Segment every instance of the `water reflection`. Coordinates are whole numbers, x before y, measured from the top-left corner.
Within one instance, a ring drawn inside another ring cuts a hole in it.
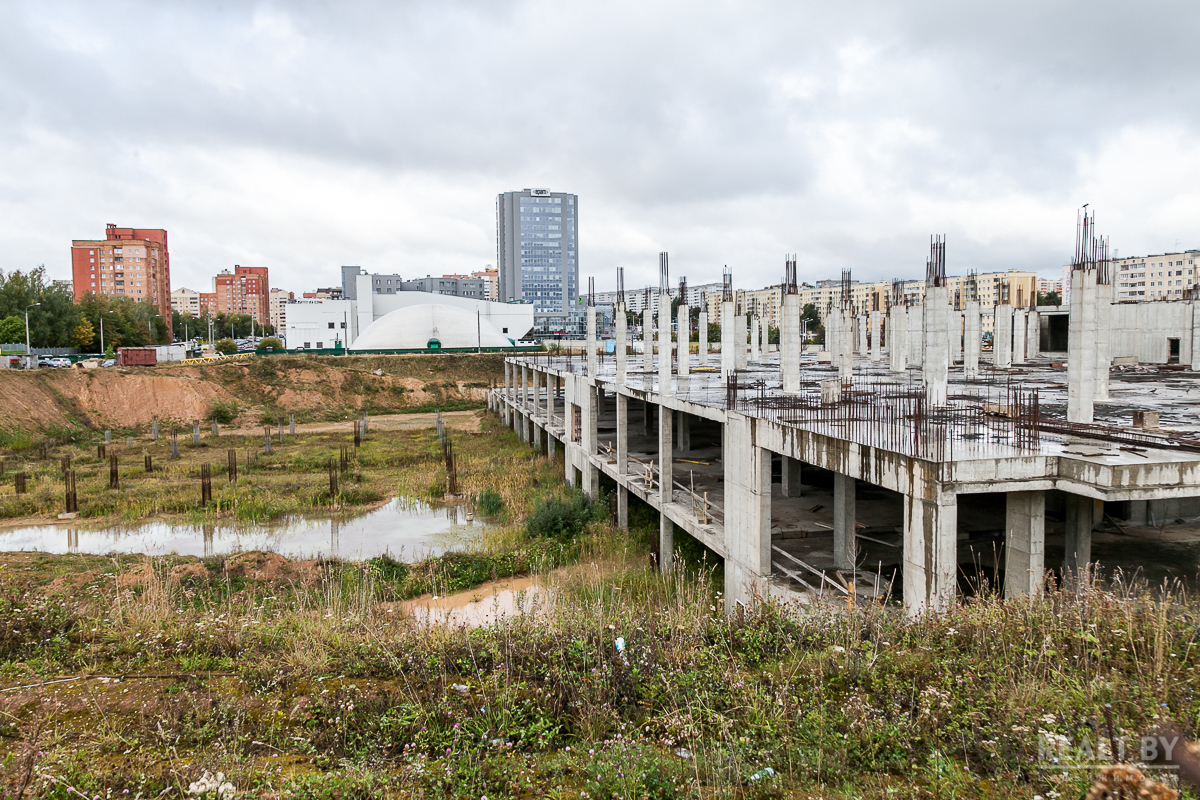
[[[360,560],[387,553],[400,560],[417,561],[466,545],[480,534],[472,524],[460,525],[458,507],[436,508],[409,498],[398,498],[379,508],[353,517],[298,517],[267,524],[191,524],[159,521],[92,529],[80,526],[40,525],[0,530],[0,551],[37,551],[55,553],[133,553],[207,556],[247,550],[266,550],[297,558],[335,556],[350,560]]]

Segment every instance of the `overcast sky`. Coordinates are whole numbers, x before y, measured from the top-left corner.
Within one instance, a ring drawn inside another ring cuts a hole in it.
[[[1200,3],[904,2],[478,2],[16,2],[0,2],[0,213],[4,271],[45,263],[53,277],[68,277],[71,238],[101,238],[105,223],[169,230],[173,285],[208,290],[213,273],[236,264],[269,267],[273,286],[299,291],[339,283],[342,263],[411,276],[480,269],[495,262],[495,196],[500,191],[539,186],[580,195],[580,275],[608,289],[620,264],[631,289],[656,280],[658,251],[670,251],[673,280],[715,281],[728,263],[738,287],[752,288],[780,281],[785,253],[797,252],[802,281],[837,277],[845,267],[861,280],[921,276],[930,233],[946,233],[949,273],[1022,268],[1053,275],[1070,255],[1077,207],[1087,202],[1122,256],[1200,246]]]

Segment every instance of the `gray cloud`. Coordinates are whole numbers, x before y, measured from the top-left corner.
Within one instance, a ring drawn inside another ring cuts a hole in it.
[[[1198,80],[1193,52],[1200,11],[1187,3],[1093,4],[1086,15],[1071,4],[851,3],[360,4],[48,3],[13,4],[0,38],[0,211],[8,221],[3,269],[43,262],[65,277],[70,238],[99,235],[105,222],[170,229],[175,285],[203,286],[211,274],[236,262],[268,265],[275,285],[298,290],[334,282],[342,262],[414,274],[478,268],[494,260],[494,196],[507,189],[543,185],[581,195],[581,270],[609,286],[615,265],[626,265],[631,286],[653,279],[656,251],[671,250],[673,267],[694,281],[715,280],[726,263],[745,287],[779,279],[784,252],[796,251],[806,278],[833,277],[846,266],[865,279],[919,274],[929,232],[948,232],[950,270],[1022,268],[1052,273],[1069,251],[1076,205],[1091,201],[1121,252],[1155,252],[1196,243]]]

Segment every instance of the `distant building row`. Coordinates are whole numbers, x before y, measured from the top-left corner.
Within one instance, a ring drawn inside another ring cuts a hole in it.
[[[420,278],[404,279],[398,274],[367,273],[359,266],[342,266],[341,299],[358,300],[358,276],[363,275],[369,276],[372,294],[394,294],[399,292],[412,291],[482,300],[494,301],[498,299],[498,271],[490,268],[467,275],[462,274]]]

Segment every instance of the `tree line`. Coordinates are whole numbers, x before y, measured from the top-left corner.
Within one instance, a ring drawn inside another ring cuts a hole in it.
[[[153,302],[116,295],[101,295],[88,292],[76,304],[70,281],[48,280],[44,264],[30,270],[0,271],[0,344],[24,344],[26,340],[26,311],[28,315],[28,339],[32,348],[72,348],[85,353],[111,352],[122,346],[141,346],[200,338],[207,339],[211,321],[213,339],[248,337],[252,333],[262,336],[273,332],[271,325],[259,325],[247,314],[202,314],[198,317],[171,311],[171,327]]]

